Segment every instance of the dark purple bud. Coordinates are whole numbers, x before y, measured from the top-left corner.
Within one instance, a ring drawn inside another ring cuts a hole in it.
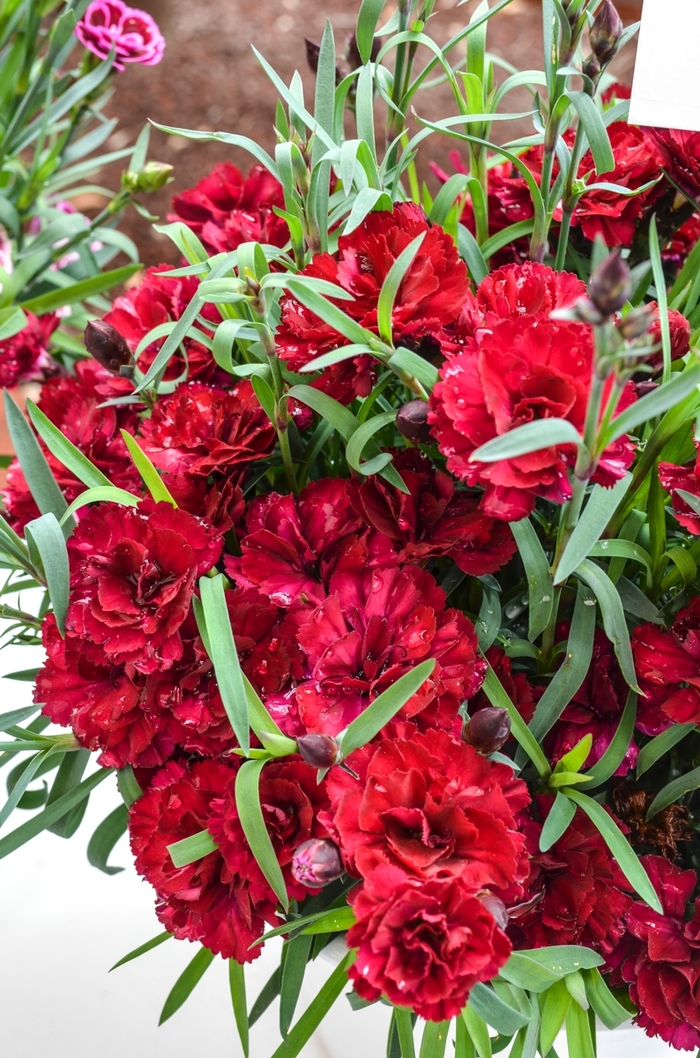
[[[338,761],[339,753],[339,745],[332,736],[324,734],[308,734],[297,738],[297,745],[298,751],[303,761],[312,767],[319,769],[329,768]]]
[[[640,399],[658,388],[659,383],[651,380],[642,380],[644,381],[634,382],[633,385],[636,397]]]
[[[597,12],[589,33],[589,37],[591,48],[601,67],[605,66],[612,60],[619,48],[619,42],[624,30],[624,25],[613,3],[609,0],[604,0]]]
[[[320,51],[320,45],[304,37],[306,49],[307,62],[313,73],[317,73]]]
[[[292,859],[291,872],[294,879],[301,884],[311,888],[320,888],[339,878],[343,872],[343,866],[338,847],[331,841],[327,839],[309,839],[301,844],[296,850]]]
[[[655,315],[654,308],[647,305],[642,305],[632,310],[623,318],[617,322],[616,327],[619,332],[626,341],[633,341],[641,337],[649,331],[654,321]]]
[[[401,435],[415,443],[430,443],[431,438],[428,420],[429,405],[424,400],[416,399],[405,404],[398,410],[396,418],[396,427]]]
[[[590,299],[603,317],[609,317],[621,310],[631,295],[632,291],[630,272],[627,265],[622,259],[620,252],[616,250],[607,257],[592,274],[588,289]]]
[[[499,751],[509,737],[511,728],[510,718],[506,710],[497,707],[487,706],[475,712],[465,725],[463,732],[463,737],[466,742],[471,745],[481,754],[487,755]]]
[[[95,320],[88,323],[84,332],[84,340],[87,351],[96,359],[101,366],[112,373],[119,374],[122,368],[133,364],[133,357],[125,339],[113,326],[101,320]]]
[[[582,73],[594,81],[601,75],[601,67],[595,55],[591,53],[584,61],[582,65]]]
[[[508,928],[509,922],[509,915],[505,904],[496,896],[488,892],[478,894],[478,897],[486,909],[490,912],[499,928],[504,931]]]

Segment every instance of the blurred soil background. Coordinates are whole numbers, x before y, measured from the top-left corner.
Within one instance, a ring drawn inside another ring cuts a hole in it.
[[[333,25],[338,53],[342,51],[355,24],[360,0],[178,0],[133,0],[154,16],[168,42],[162,63],[154,67],[132,65],[114,79],[114,94],[107,111],[121,120],[106,147],[112,151],[132,144],[148,118],[173,127],[233,132],[254,138],[273,154],[275,139],[272,129],[277,93],[252,52],[252,42],[288,84],[296,68],[303,77],[308,100],[313,100],[314,78],[307,65],[304,38],[320,41],[327,17]],[[173,182],[145,200],[149,209],[165,221],[172,195],[196,184],[218,161],[229,159],[247,171],[253,160],[243,152],[215,142],[195,142],[153,130],[149,158],[174,165]],[[489,23],[488,51],[522,69],[542,69],[541,0],[514,0]],[[131,209],[121,226],[136,242],[146,265],[178,260],[178,255],[168,238],[157,233]],[[438,0],[430,31],[441,43],[447,40],[466,24],[479,0]],[[418,94],[415,106],[419,116],[434,119],[456,113],[450,91],[443,86]],[[425,163],[431,159],[451,171],[447,155],[460,144],[444,136],[435,135],[426,142],[421,177],[436,184]],[[631,84],[636,44],[631,42],[612,66],[619,80]],[[626,24],[638,18],[642,0],[622,0],[617,4]],[[533,129],[529,121],[517,127],[510,123],[495,126],[503,141]],[[530,110],[530,96],[523,90],[510,94],[508,110]],[[119,185],[120,163],[101,173],[99,182],[113,188]],[[418,59],[428,54],[421,48]]]

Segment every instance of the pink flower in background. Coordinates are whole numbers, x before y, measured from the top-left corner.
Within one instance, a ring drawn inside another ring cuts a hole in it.
[[[93,0],[86,9],[83,19],[77,23],[75,32],[84,47],[102,59],[107,58],[112,48],[116,49],[114,67],[123,72],[126,63],[139,63],[147,65],[155,65],[161,61],[166,42],[153,18],[145,11],[127,6],[122,0]]]

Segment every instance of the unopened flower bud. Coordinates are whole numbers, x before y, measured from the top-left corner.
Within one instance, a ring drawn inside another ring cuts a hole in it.
[[[592,50],[601,67],[605,67],[614,57],[619,47],[619,42],[624,30],[624,25],[613,3],[609,0],[604,0],[597,12],[589,33],[589,38]]]
[[[131,170],[122,173],[121,183],[122,189],[132,194],[153,192],[161,188],[171,179],[170,174],[174,168],[170,164],[150,161],[138,172]]]
[[[339,755],[339,747],[337,742],[331,735],[310,733],[297,738],[298,751],[303,761],[312,767],[319,769],[329,768],[337,762]]]
[[[650,329],[654,321],[655,312],[653,306],[643,305],[632,310],[624,317],[617,322],[616,327],[621,336],[627,341],[633,341],[647,333]]]
[[[429,406],[424,400],[416,399],[405,404],[399,408],[396,418],[396,427],[399,433],[406,438],[416,443],[429,443],[431,439],[428,418]]]
[[[481,754],[487,755],[499,751],[509,737],[511,728],[510,718],[506,710],[497,707],[487,706],[475,712],[465,725],[463,732],[463,737],[466,742],[471,745]]]
[[[607,257],[592,274],[588,289],[588,293],[591,300],[603,317],[608,317],[621,310],[631,295],[632,291],[630,272],[627,265],[622,259],[620,253],[617,249]]]
[[[125,339],[116,328],[102,320],[95,320],[88,323],[84,332],[84,341],[87,350],[98,363],[108,371],[114,374],[120,374],[122,368],[130,366],[133,362],[132,354]]]
[[[582,65],[582,73],[586,76],[595,81],[597,77],[601,74],[601,66],[594,54],[590,54],[584,61]]]
[[[648,379],[637,382],[633,382],[633,386],[636,398],[640,399],[658,388],[659,383]]]
[[[301,844],[296,850],[292,859],[291,872],[294,879],[301,884],[311,888],[320,888],[339,878],[343,872],[343,866],[338,847],[331,841],[327,839],[309,839]]]
[[[509,922],[509,918],[508,909],[501,899],[488,892],[477,894],[481,902],[494,918],[498,927],[504,931],[508,928]]]

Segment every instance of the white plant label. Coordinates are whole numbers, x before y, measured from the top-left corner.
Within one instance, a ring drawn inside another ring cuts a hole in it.
[[[700,0],[644,0],[632,92],[629,120],[632,124],[700,131],[700,62],[698,58],[698,42],[700,38]]]

